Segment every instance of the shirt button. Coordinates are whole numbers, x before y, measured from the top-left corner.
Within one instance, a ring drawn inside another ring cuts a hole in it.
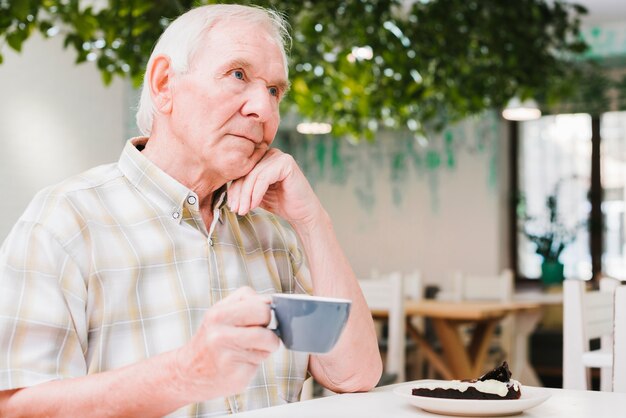
[[[177,211],[173,212],[172,215],[173,219],[178,219],[180,217],[180,213]]]
[[[197,200],[195,196],[192,195],[187,198],[187,202],[191,205],[194,205],[195,204]]]
[[[212,246],[213,246],[213,242],[212,238],[209,238],[208,241],[209,245]]]

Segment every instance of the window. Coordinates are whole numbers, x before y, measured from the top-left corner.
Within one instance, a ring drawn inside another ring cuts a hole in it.
[[[522,231],[523,226],[540,233],[542,222],[544,227],[549,212],[545,204],[547,197],[553,194],[558,201],[558,217],[566,227],[576,229],[575,237],[562,253],[560,259],[565,267],[565,277],[588,279],[592,277],[592,265],[596,266],[593,270],[626,281],[626,112],[608,112],[595,119],[586,114],[574,114],[547,116],[535,121],[519,123],[519,142],[517,146],[517,184],[513,184],[514,191],[522,197],[520,206],[531,220],[517,216],[516,254],[518,275],[527,278],[540,278],[542,258],[535,253],[536,247]],[[602,228],[593,228],[594,220],[602,222]],[[601,242],[601,246],[592,242]]]
[[[600,120],[601,134],[601,178],[603,191],[602,208],[604,229],[603,240],[602,271],[608,275],[626,281],[626,233],[625,229],[626,217],[626,112],[611,112],[603,114]]]
[[[575,277],[587,279],[591,277],[591,254],[589,248],[589,234],[586,224],[591,208],[588,198],[590,187],[591,159],[591,117],[586,114],[563,114],[565,115],[546,116],[534,121],[520,123],[519,162],[519,192],[522,197],[524,211],[531,219],[525,222],[518,218],[518,272],[522,277],[537,278],[541,276],[542,257],[535,252],[537,246],[521,231],[524,227],[528,232],[541,235],[550,229],[549,212],[546,202],[548,197],[552,195],[556,198],[557,218],[562,230],[571,235],[559,259],[564,265],[564,277]]]

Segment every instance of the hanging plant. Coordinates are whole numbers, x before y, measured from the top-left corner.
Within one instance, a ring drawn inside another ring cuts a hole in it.
[[[398,0],[338,1],[257,0],[253,3],[283,11],[291,23],[294,38],[290,66],[292,89],[283,106],[297,109],[300,115],[311,120],[333,122],[333,136],[349,136],[353,139],[372,138],[379,127],[406,128],[418,136],[484,110],[503,107],[512,96],[541,97],[548,104],[553,104],[573,93],[580,73],[574,65],[586,48],[579,31],[579,18],[586,10],[581,6],[546,0],[427,0],[409,2]],[[92,62],[98,66],[106,85],[115,77],[131,78],[135,86],[140,85],[147,60],[155,41],[171,20],[194,5],[210,3],[185,0],[156,1],[148,0],[112,0],[105,2],[70,0],[0,0],[0,42],[20,52],[25,42],[36,30],[46,36],[62,36],[66,47],[75,49],[77,63]]]

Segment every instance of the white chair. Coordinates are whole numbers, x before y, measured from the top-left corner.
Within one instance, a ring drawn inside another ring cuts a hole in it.
[[[616,280],[608,278],[602,278],[600,282],[600,290],[587,290],[585,281],[569,279],[564,281],[563,322],[563,389],[590,390],[590,368],[601,368],[600,389],[606,391],[612,391],[612,378],[613,356],[612,352],[613,324],[614,291],[618,284]],[[595,350],[590,350],[590,339],[602,338],[600,348]]]
[[[478,275],[464,274],[458,271],[454,273],[452,298],[456,300],[511,301],[513,296],[514,287],[513,272],[508,269],[504,269],[499,275]]]
[[[379,310],[388,312],[388,327],[387,350],[385,364],[384,368],[386,373],[395,375],[398,382],[403,382],[405,379],[405,363],[406,335],[404,302],[405,296],[403,279],[401,273],[392,273],[385,277],[359,280],[359,282],[369,308],[373,311]]]
[[[403,277],[404,294],[406,299],[409,299],[418,301],[424,298],[423,290],[424,292],[421,274],[420,270],[415,270],[410,273],[405,274]]]
[[[410,300],[414,302],[418,302],[424,299],[424,289],[421,276],[421,272],[419,270],[415,270],[410,273],[403,275],[403,280],[404,296],[405,300]],[[413,316],[410,320],[412,325],[422,334],[424,330],[424,321],[422,317]]]
[[[423,288],[421,272],[417,269],[409,273],[403,274],[399,272],[394,272],[384,275],[378,269],[372,268],[369,277],[361,280],[373,280],[386,278],[392,275],[401,275],[403,279],[404,294],[406,299],[419,300],[423,299]]]
[[[514,287],[514,281],[513,272],[508,269],[504,269],[500,274],[494,275],[486,275],[464,274],[460,272],[456,272],[453,277],[453,287],[452,296],[453,300],[478,301],[488,301],[509,302],[513,299]],[[514,335],[513,331],[515,318],[513,316],[509,316],[500,321],[498,334],[494,339],[493,345],[495,354],[491,356],[491,360],[487,362],[486,369],[490,369],[499,363],[503,360],[507,360],[512,368],[516,368],[512,356]]]
[[[621,285],[616,288],[614,302],[614,334],[613,357],[613,391],[616,392],[626,393],[626,285]]]
[[[404,275],[403,280],[405,300],[410,300],[413,302],[419,302],[424,299],[424,286],[422,280],[421,272],[417,269]],[[407,349],[407,353],[409,357],[407,360],[407,367],[411,369],[411,374],[410,378],[414,380],[423,378],[428,372],[428,362],[421,346],[417,343],[415,350]],[[408,325],[414,329],[408,330],[412,334],[416,331],[419,335],[423,337],[425,333],[425,327],[424,318],[420,316],[412,316]],[[415,343],[415,339],[413,335],[407,335],[407,344]]]

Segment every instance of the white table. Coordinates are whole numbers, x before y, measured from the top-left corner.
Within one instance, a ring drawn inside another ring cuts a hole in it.
[[[403,398],[393,393],[395,385],[378,388],[368,393],[342,394],[295,403],[236,414],[237,418],[279,418],[283,417],[312,418],[337,417],[384,418],[388,417],[401,418],[429,417],[434,418],[441,416],[426,412],[410,404]],[[547,401],[516,416],[523,417],[549,418],[553,417],[574,418],[614,418],[626,415],[626,394],[621,393],[581,391],[545,388],[552,394]]]

